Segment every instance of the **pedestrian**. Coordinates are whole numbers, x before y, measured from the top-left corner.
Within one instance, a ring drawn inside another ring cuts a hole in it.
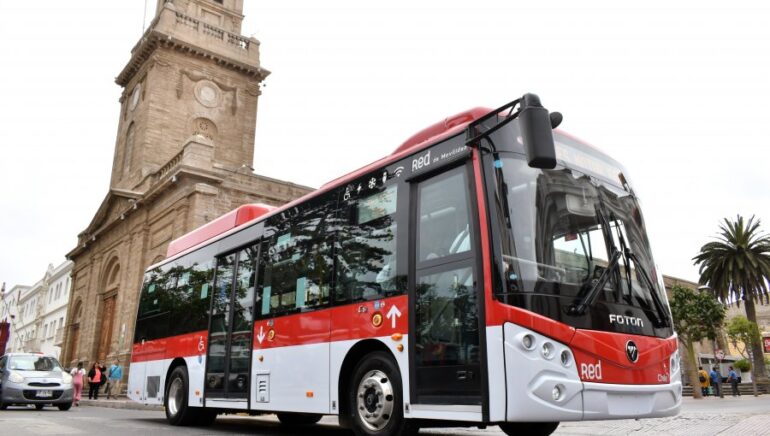
[[[702,366],[699,366],[698,377],[703,397],[704,396],[708,396],[708,389],[710,384],[709,379],[709,374],[704,370]]]
[[[98,400],[99,390],[103,376],[99,362],[95,362],[92,366],[87,375],[89,384],[89,399],[93,399]]]
[[[720,382],[721,374],[717,373],[718,367],[714,366],[710,372],[709,374],[712,387],[713,387],[715,397],[716,396],[721,396],[720,389]]]
[[[119,359],[115,359],[114,363],[109,367],[107,374],[107,385],[105,389],[105,394],[109,400],[111,395],[116,398],[120,392],[120,385],[122,378],[122,368],[119,363]]]
[[[83,367],[83,361],[77,363],[77,367],[72,369],[70,373],[72,377],[73,389],[73,402],[75,406],[79,406],[79,401],[81,400],[81,396],[84,382],[85,371]]]
[[[730,383],[732,390],[732,396],[741,396],[740,392],[738,388],[738,376],[736,372],[731,365],[730,367],[729,365],[729,371],[727,379]]]
[[[107,383],[107,369],[104,365],[100,365],[101,379],[100,377],[99,385],[99,389]]]

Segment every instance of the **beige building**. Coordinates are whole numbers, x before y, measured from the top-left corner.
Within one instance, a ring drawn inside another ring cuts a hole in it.
[[[78,237],[78,244],[67,256],[74,262],[72,293],[68,310],[64,342],[63,364],[120,358],[124,363],[130,355],[139,294],[143,271],[150,265],[163,259],[170,241],[242,204],[258,202],[277,205],[309,192],[309,188],[253,174],[254,140],[260,84],[269,73],[260,66],[258,40],[241,36],[242,0],[159,0],[155,19],[132,50],[130,59],[115,81],[121,86],[119,122],[109,190],[91,222]]]

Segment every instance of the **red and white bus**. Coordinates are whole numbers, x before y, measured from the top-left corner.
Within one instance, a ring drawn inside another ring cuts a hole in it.
[[[603,153],[551,127],[559,117],[541,107],[536,97],[530,94],[496,110],[476,108],[448,118],[414,135],[388,156],[337,180],[281,208],[248,204],[170,243],[167,259],[147,269],[140,300],[128,385],[129,398],[144,404],[164,404],[168,420],[175,425],[210,424],[219,413],[276,413],[282,423],[312,425],[324,415],[335,415],[358,435],[406,435],[421,427],[440,425],[477,426],[498,425],[508,434],[551,434],[562,421],[658,417],[677,414],[681,404],[681,381],[676,338],[661,277],[653,261],[639,204],[623,166]]]

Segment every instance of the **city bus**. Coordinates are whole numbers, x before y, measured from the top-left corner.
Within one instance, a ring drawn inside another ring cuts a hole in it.
[[[626,170],[606,154],[555,128],[561,116],[546,110],[535,95],[528,94],[496,110],[477,108],[452,116],[415,134],[387,156],[280,208],[257,204],[243,206],[171,242],[166,260],[148,268],[142,285],[128,383],[128,397],[140,403],[162,405],[171,425],[208,425],[221,413],[276,414],[282,424],[312,426],[325,415],[337,415],[340,424],[360,435],[409,435],[429,426],[499,426],[507,434],[548,435],[563,421],[664,417],[679,413],[682,387],[676,337],[660,272],[654,263],[639,202]]]

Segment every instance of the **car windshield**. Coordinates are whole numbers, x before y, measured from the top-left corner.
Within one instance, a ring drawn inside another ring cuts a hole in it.
[[[27,371],[62,371],[61,367],[58,361],[54,357],[31,355],[23,355],[21,356],[13,356],[10,358],[9,367],[12,370]]]
[[[542,170],[529,167],[521,155],[510,153],[500,153],[487,164],[492,167],[497,191],[494,196],[500,217],[500,275],[504,277],[503,292],[510,302],[576,327],[666,337],[671,334],[671,324],[665,296],[652,257],[638,201],[627,184],[622,188],[592,174],[561,166],[553,170]]]

